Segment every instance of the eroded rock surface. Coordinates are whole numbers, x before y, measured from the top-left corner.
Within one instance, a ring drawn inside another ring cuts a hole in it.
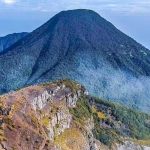
[[[82,86],[78,84],[74,84],[76,90],[73,91],[64,84],[60,82],[54,83],[39,85],[32,86],[4,95],[0,97],[1,101],[0,114],[1,132],[0,136],[1,142],[1,149],[8,149],[6,150],[13,149],[24,150],[41,149],[39,150],[46,149],[52,149],[56,150],[61,149],[61,146],[55,143],[55,138],[65,131],[65,129],[70,129],[73,125],[72,116],[69,112],[69,107],[76,107],[76,103],[79,97],[84,94],[85,90]],[[88,141],[83,149],[87,149]]]
[[[90,109],[89,103],[81,99],[86,96],[87,92],[86,92],[84,87],[75,82],[68,80],[61,80],[51,83],[47,83],[23,88],[4,95],[0,95],[0,150],[65,150],[109,150],[110,148],[99,141],[95,139],[93,132],[94,126],[95,126],[93,114]],[[147,147],[135,145],[134,143],[130,142],[126,142],[122,145],[118,144],[111,147],[114,150],[149,150],[149,148]],[[105,106],[101,105],[102,109]],[[81,116],[80,112],[83,113]]]

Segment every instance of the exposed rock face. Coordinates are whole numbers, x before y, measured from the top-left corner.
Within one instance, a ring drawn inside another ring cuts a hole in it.
[[[132,142],[126,141],[126,143],[125,141],[123,145],[119,145],[117,146],[117,150],[150,150],[150,147],[142,146],[140,146]]]
[[[91,115],[83,114],[82,119],[75,117],[80,114],[77,112],[74,114],[70,111],[78,109],[80,100],[82,104],[82,99],[87,93],[84,87],[72,81],[68,80],[64,80],[62,81],[58,81],[54,83],[47,83],[45,84],[32,86],[0,96],[0,150],[51,150],[109,150],[109,147],[103,144],[99,141],[94,138],[93,130],[95,125],[93,115],[88,112]],[[149,150],[149,148],[147,147],[135,145],[134,143],[125,142],[124,145],[118,145],[111,147],[114,150]],[[82,105],[80,109],[85,111],[84,105]]]
[[[65,129],[70,128],[70,124],[72,119],[72,116],[70,115],[68,110],[64,111],[65,110],[60,110],[57,112],[52,117],[52,119],[49,123],[47,127],[48,132],[49,130],[48,137],[50,140],[53,140],[54,136],[58,136],[59,135],[63,132],[64,132]]]
[[[54,84],[29,87],[22,89],[18,91],[7,94],[0,97],[1,101],[3,107],[0,108],[1,128],[1,147],[8,150],[12,148],[15,148],[20,150],[25,149],[23,150],[41,149],[39,150],[46,149],[52,149],[57,150],[62,148],[58,145],[53,143],[55,138],[56,137],[63,133],[65,129],[71,128],[72,120],[72,116],[69,112],[68,107],[76,107],[76,103],[79,97],[84,94],[84,90],[81,85],[77,84],[75,85],[77,89],[76,91],[72,91],[62,83],[54,83]],[[90,139],[93,138],[92,132],[86,136],[91,136]],[[89,145],[88,140],[86,145]]]

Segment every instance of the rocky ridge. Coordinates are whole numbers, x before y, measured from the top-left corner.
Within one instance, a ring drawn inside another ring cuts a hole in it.
[[[0,96],[0,149],[5,150],[50,150],[48,149],[55,150],[102,150],[107,150],[111,149],[116,150],[124,150],[127,144],[123,144],[116,142],[119,144],[112,143],[111,147],[98,140],[93,133],[93,129],[95,128],[95,122],[94,111],[91,110],[92,104],[93,103],[89,104],[88,99],[85,102],[84,97],[86,97],[87,93],[84,87],[77,83],[69,80],[60,80],[52,83],[48,83],[26,87],[10,93],[6,94]],[[139,147],[145,150],[149,150],[149,147],[143,147],[136,145],[135,148]],[[130,146],[133,147],[133,144]]]
[[[53,83],[55,84],[37,86],[38,85],[19,90],[8,94],[0,96],[1,102],[1,108],[0,112],[1,122],[0,136],[1,142],[1,148],[9,150],[10,149],[27,150],[38,149],[42,150],[43,149],[55,149],[53,150],[61,149],[61,146],[54,144],[54,139],[62,133],[67,129],[71,128],[72,124],[72,116],[69,112],[68,107],[76,107],[76,103],[81,94],[84,94],[84,90],[81,85],[77,84],[78,91],[73,92],[62,83]],[[84,149],[90,149],[93,142],[93,136],[91,132],[86,136],[90,136],[90,145],[86,138],[84,139],[85,141]]]

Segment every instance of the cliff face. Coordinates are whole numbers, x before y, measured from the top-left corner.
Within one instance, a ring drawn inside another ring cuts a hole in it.
[[[42,84],[23,88],[4,95],[0,96],[0,149],[5,150],[35,150],[33,149],[42,150],[82,150],[109,150],[111,146],[109,146],[95,138],[93,131],[95,127],[95,118],[91,108],[92,107],[88,101],[89,100],[85,101],[86,93],[85,88],[77,83],[69,80],[65,80],[61,81],[58,81],[51,83]],[[111,148],[115,150],[124,150],[127,146],[127,142],[123,145],[119,143],[117,144],[112,144]],[[149,147],[144,147],[138,146],[146,150]],[[132,143],[131,147],[134,145]]]
[[[72,108],[76,107],[76,103],[79,97],[84,94],[84,88],[78,84],[74,85],[77,90],[73,91],[69,88],[64,85],[62,82],[44,85],[28,87],[2,96],[0,97],[1,101],[0,118],[1,127],[0,136],[1,144],[1,148],[9,150],[10,149],[26,150],[39,149],[61,149],[61,145],[57,144],[58,139],[56,140],[58,136],[65,132],[72,132],[72,127],[75,134],[77,134],[81,137],[83,144],[71,137],[65,140],[69,140],[64,142],[68,143],[72,146],[73,145],[79,149],[90,149],[93,145],[94,141],[93,140],[93,136],[90,125],[90,120],[88,120],[88,125],[87,129],[89,129],[89,133],[86,135],[83,134],[77,126],[73,121],[72,116],[69,112],[68,108]]]

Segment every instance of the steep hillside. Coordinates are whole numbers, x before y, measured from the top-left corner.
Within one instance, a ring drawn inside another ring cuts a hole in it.
[[[150,51],[120,31],[110,23],[91,10],[73,10],[71,11],[63,11],[56,15],[46,23],[21,40],[16,43],[0,54],[0,92],[4,93],[23,86],[63,78],[68,78],[76,80],[86,86],[90,94],[115,101],[128,106],[150,113],[150,101],[149,97],[150,89]]]
[[[15,33],[4,36],[5,37],[0,37],[0,52],[4,50],[19,40],[24,37],[28,34],[27,32],[23,32],[21,33]]]
[[[60,80],[52,83],[46,83],[38,85],[26,87],[10,93],[0,96],[0,149],[5,150],[13,149],[14,150],[54,150],[115,150],[150,150],[150,116],[146,114],[138,112],[129,108],[125,108],[117,104],[98,99],[87,95],[85,88],[76,82],[68,80]]]

